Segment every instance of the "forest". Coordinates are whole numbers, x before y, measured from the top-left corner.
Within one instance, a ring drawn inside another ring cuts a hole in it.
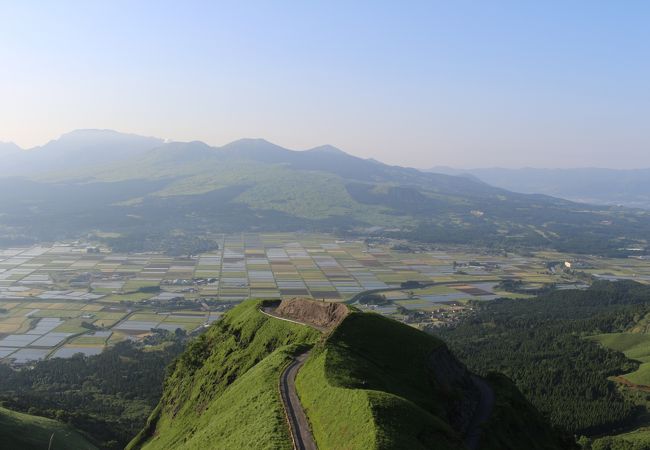
[[[644,409],[627,399],[607,377],[637,369],[639,363],[628,359],[621,353],[605,349],[584,337],[595,334],[626,331],[650,312],[650,288],[634,282],[595,282],[592,287],[584,291],[575,290],[555,291],[528,300],[506,299],[475,303],[475,312],[450,328],[431,328],[429,331],[445,339],[452,349],[471,369],[480,373],[500,372],[511,378],[527,398],[558,428],[577,435],[608,434],[635,421]]]

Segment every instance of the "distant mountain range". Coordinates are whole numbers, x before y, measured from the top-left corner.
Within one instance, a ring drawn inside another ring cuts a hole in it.
[[[51,141],[44,145],[24,150],[12,143],[0,143],[0,155],[4,158],[0,167],[0,176],[20,174],[25,175],[31,175],[46,172],[93,166],[100,164],[111,163],[129,158],[163,144],[163,139],[145,137],[108,130],[76,130]]]
[[[434,167],[428,172],[464,176],[471,176],[492,185],[517,192],[546,194],[579,202],[609,205],[618,205],[630,207],[650,209],[650,169],[619,170],[595,168],[551,169],[526,168],[518,169],[488,168],[464,170],[445,167]]]
[[[321,231],[389,236],[441,243],[483,245],[510,248],[519,246],[550,247],[562,250],[617,255],[644,253],[650,233],[650,212],[614,207],[585,205],[544,195],[515,193],[471,177],[425,172],[354,157],[328,145],[304,151],[291,151],[261,139],[242,139],[218,148],[199,142],[172,142],[103,130],[74,131],[41,147],[23,152],[16,158],[10,155],[3,156],[1,173],[8,177],[0,180],[0,242],[16,243],[32,239],[56,239],[83,235],[110,236],[108,243],[122,250],[152,250],[169,244],[184,249],[203,248],[199,238],[216,232],[267,231]]]

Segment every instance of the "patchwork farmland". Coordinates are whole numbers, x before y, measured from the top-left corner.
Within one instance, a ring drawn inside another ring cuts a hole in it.
[[[443,321],[466,309],[469,300],[489,300],[501,296],[527,297],[525,289],[534,289],[551,284],[559,288],[584,286],[585,277],[630,278],[645,282],[650,280],[650,265],[641,259],[609,260],[598,258],[579,259],[556,253],[538,253],[525,256],[454,248],[423,248],[402,242],[357,240],[340,240],[328,235],[296,234],[240,234],[220,236],[218,251],[191,257],[177,258],[159,254],[116,254],[79,244],[62,243],[46,246],[0,249],[0,358],[18,365],[49,357],[68,357],[76,353],[97,354],[106,346],[125,339],[140,339],[155,330],[192,332],[216,320],[228,307],[249,297],[266,298],[310,297],[327,301],[347,301],[361,292],[375,290],[381,291],[381,301],[367,302],[358,306],[409,321]],[[515,293],[503,287],[503,280],[519,280],[524,288]],[[569,261],[578,268],[567,270]],[[423,287],[414,283],[437,283]]]

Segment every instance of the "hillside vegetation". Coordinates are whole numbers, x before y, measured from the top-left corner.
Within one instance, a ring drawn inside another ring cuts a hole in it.
[[[302,230],[365,234],[372,233],[430,242],[474,244],[511,248],[524,246],[551,247],[564,251],[618,255],[637,254],[646,250],[650,226],[650,211],[580,204],[551,197],[513,193],[470,178],[431,173],[364,160],[327,146],[304,151],[291,151],[259,139],[244,139],[216,149],[200,142],[171,143],[104,132],[84,133],[80,137],[68,136],[34,151],[32,157],[78,160],[85,150],[116,147],[109,160],[85,160],[81,168],[77,165],[47,173],[12,171],[13,178],[0,178],[0,242],[16,244],[37,240],[53,240],[95,232],[99,236],[114,235],[106,242],[121,250],[174,250],[189,253],[210,247],[208,243],[194,239],[222,232]]]
[[[54,420],[13,411],[0,407],[0,449],[41,450],[51,448],[51,450],[93,450],[98,448],[70,426]],[[50,448],[50,439],[52,443]]]
[[[258,311],[265,302],[250,300],[236,307],[188,348],[170,369],[162,399],[145,428],[129,445],[128,449],[201,449],[205,448],[234,449],[290,449],[292,445],[279,394],[278,385],[281,373],[292,357],[307,347],[313,347],[305,366],[298,373],[296,388],[311,425],[319,450],[417,449],[465,449],[463,434],[469,428],[480,398],[469,372],[451,354],[440,340],[407,326],[375,314],[352,312],[328,335],[309,327],[272,318]],[[499,420],[493,427],[496,435],[486,439],[482,449],[568,449],[513,386],[493,383],[498,400],[493,413]]]

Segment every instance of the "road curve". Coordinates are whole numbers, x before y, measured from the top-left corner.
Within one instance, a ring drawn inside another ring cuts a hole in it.
[[[475,375],[471,375],[472,381],[480,393],[479,403],[465,435],[465,445],[471,450],[478,450],[482,429],[481,425],[485,423],[489,418],[494,407],[495,401],[495,395],[493,390],[489,384],[483,379]]]
[[[298,397],[295,386],[295,379],[298,372],[305,362],[310,352],[306,351],[296,357],[285,369],[281,375],[280,382],[280,392],[291,434],[293,442],[294,450],[318,450],[311,431],[307,417]]]

